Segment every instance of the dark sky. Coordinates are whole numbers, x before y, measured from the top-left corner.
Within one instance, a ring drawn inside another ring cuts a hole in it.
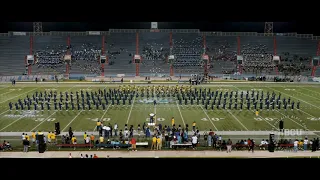
[[[257,32],[262,33],[264,30],[264,22],[219,22],[221,23],[213,22],[158,22],[159,29],[199,29],[202,31],[212,31],[235,32]],[[113,22],[98,23],[86,22],[64,22],[60,23],[56,22],[43,22],[43,31],[47,32],[52,31],[106,31],[109,29],[146,29],[150,28],[150,22],[126,22],[128,23],[120,22],[119,23]],[[293,32],[297,32],[301,34],[309,34],[320,35],[320,31],[319,27],[312,25],[314,24],[291,22],[274,22],[274,32],[279,33]],[[1,28],[1,32],[16,31],[20,31],[24,32],[33,30],[33,22],[11,22]]]

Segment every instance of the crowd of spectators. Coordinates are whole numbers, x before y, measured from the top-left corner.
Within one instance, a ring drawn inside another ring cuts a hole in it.
[[[243,56],[243,72],[260,74],[261,73],[271,73],[274,69],[273,58],[272,54],[268,53],[268,47],[264,44],[246,44],[248,45],[243,45],[241,49],[241,53]]]
[[[159,74],[164,73],[164,71],[163,67],[166,67],[167,69],[166,62],[167,57],[169,54],[169,49],[164,48],[162,44],[154,43],[147,43],[146,46],[143,47],[141,56],[143,60],[142,63],[142,65],[148,68],[150,73],[153,74]]]
[[[209,56],[211,60],[210,67],[211,68],[213,68],[215,66],[220,67],[220,72],[218,73],[227,74],[234,74],[235,70],[236,54],[236,52],[231,50],[232,48],[230,42],[229,42],[226,40],[219,42],[219,45],[217,46],[211,47],[210,41],[207,41],[207,45],[206,52]]]
[[[175,55],[175,59],[174,66],[178,71],[188,73],[190,73],[194,71],[191,69],[201,68],[202,65],[201,60],[201,56],[204,50],[203,49],[202,37],[199,36],[195,38],[186,36],[186,38],[182,39],[173,39],[173,52],[171,52]]]
[[[283,52],[281,55],[281,64],[278,66],[278,70],[286,75],[299,75],[304,72],[310,72],[311,70],[310,61],[311,57],[301,56],[297,55],[293,55],[289,52]]]
[[[99,63],[99,58],[102,49],[93,43],[86,42],[82,44],[73,44],[69,47],[62,45],[48,46],[42,49],[35,50],[35,54],[37,58],[37,67],[43,69],[51,71],[56,71],[62,73],[61,71],[65,71],[63,57],[69,49],[72,56],[71,70],[75,66],[81,72],[96,74],[100,74],[101,70]],[[203,40],[201,36],[187,36],[183,38],[173,39],[173,48],[172,53],[175,57],[174,66],[177,72],[184,73],[194,73],[204,67],[201,61],[201,55],[204,51],[203,46]],[[266,44],[246,44],[241,46],[241,54],[244,58],[243,65],[243,73],[255,73],[257,74],[273,72],[275,66],[272,59],[272,55],[269,50]],[[211,60],[210,68],[219,67],[219,71],[224,74],[233,74],[237,72],[236,65],[237,53],[232,48],[230,43],[226,40],[219,42],[219,45],[211,46],[209,41],[205,51],[209,56]],[[148,43],[143,47],[141,55],[143,59],[142,66],[148,67],[151,74],[159,74],[164,73],[164,69],[169,53],[169,48],[164,48],[162,44],[154,43]],[[288,52],[280,53],[281,62],[278,66],[278,71],[288,75],[299,75],[303,72],[311,71],[311,66],[309,65],[310,57],[295,55]],[[109,65],[113,65],[117,60],[118,56],[125,53],[132,58],[133,55],[124,48],[115,47],[114,44],[109,44],[107,55],[108,55]],[[130,59],[129,64],[133,62]]]
[[[35,54],[36,56],[37,62],[37,66],[39,69],[43,69],[45,72],[46,70],[53,71],[64,65],[63,60],[63,58],[67,51],[67,47],[62,45],[57,45],[59,46],[48,46],[44,49],[40,50],[36,50]]]

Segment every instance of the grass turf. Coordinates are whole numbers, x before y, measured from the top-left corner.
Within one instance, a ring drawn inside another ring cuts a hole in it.
[[[18,84],[14,86],[7,84],[0,85],[0,132],[30,132],[31,130],[54,131],[54,122],[60,122],[61,131],[66,131],[70,126],[76,131],[94,131],[96,119],[103,119],[113,124],[117,122],[121,130],[126,123],[137,127],[137,124],[142,124],[147,121],[150,112],[157,113],[157,119],[164,125],[169,125],[171,117],[175,117],[175,124],[184,126],[186,124],[191,125],[193,121],[197,121],[197,126],[200,130],[229,131],[268,131],[273,130],[278,127],[277,120],[283,117],[285,118],[285,128],[290,129],[308,129],[312,131],[320,131],[320,86],[312,84],[270,84],[264,83],[251,84],[241,83],[219,84],[203,85],[213,90],[226,91],[236,90],[243,91],[255,89],[257,91],[281,93],[283,97],[291,97],[292,100],[301,102],[301,110],[288,111],[280,110],[271,111],[264,110],[260,112],[260,119],[256,117],[254,112],[246,110],[245,104],[243,111],[235,110],[205,110],[204,107],[195,105],[177,105],[176,103],[166,104],[158,104],[155,108],[153,105],[140,103],[138,97],[132,105],[118,106],[110,106],[107,111],[98,111],[94,110],[88,111],[47,111],[39,112],[28,117],[28,114],[13,110],[12,112],[8,111],[8,102],[16,102],[18,98],[24,98],[27,94],[31,95],[35,91],[55,90],[58,91],[80,91],[80,89],[90,91],[94,91],[105,88],[112,88],[112,85],[106,84],[54,84]]]

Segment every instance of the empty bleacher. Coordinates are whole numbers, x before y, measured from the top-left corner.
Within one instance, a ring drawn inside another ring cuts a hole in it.
[[[34,54],[37,56],[38,64],[32,66],[32,73],[35,74],[42,74],[61,73],[65,72],[65,66],[62,60],[65,53],[66,53],[67,49],[67,37],[61,36],[34,36],[33,44]]]
[[[172,37],[173,45],[173,55],[175,55],[175,60],[174,65],[176,74],[177,73],[201,73],[203,72],[203,68],[201,64],[201,56],[203,52],[203,40],[202,36],[198,33],[173,33]]]
[[[302,39],[294,37],[279,37],[279,36],[276,38],[277,42],[277,54],[282,57],[281,58],[281,63],[284,64],[299,64],[302,66],[306,67],[304,71],[300,72],[304,75],[310,75],[310,63],[311,57],[316,55],[317,47],[317,41],[308,39]]]
[[[0,75],[22,75],[25,71],[26,67],[25,66],[25,56],[29,54],[30,52],[29,37],[25,36],[11,36],[9,37],[0,37],[0,66],[1,72],[0,70]]]
[[[102,36],[94,35],[90,36],[71,36],[70,39],[71,46],[72,52],[72,61],[70,73],[75,74],[97,74],[99,75],[101,71],[100,69],[99,56],[101,55],[102,45]]]
[[[105,74],[128,74],[135,75],[135,66],[132,61],[135,54],[136,48],[136,33],[110,33],[110,35],[108,39],[107,40],[107,46],[109,61],[113,61],[114,63],[113,65],[109,66],[105,66]]]
[[[139,44],[141,57],[144,58],[140,67],[140,74],[143,74],[155,76],[160,76],[165,73],[169,74],[169,66],[166,61],[166,57],[168,56],[169,52],[170,45],[169,44],[170,39],[168,38],[170,37],[169,33],[157,32],[146,32],[142,33],[139,33]]]
[[[206,44],[207,48],[206,53],[209,55],[210,59],[211,67],[209,71],[209,73],[213,73],[220,74],[225,72],[226,71],[231,71],[235,69],[235,63],[237,51],[237,38],[234,36],[206,36]]]
[[[170,68],[166,61],[169,53],[169,32],[139,32],[139,53],[142,57],[142,62],[140,65],[140,75],[155,76],[167,74],[168,76]],[[109,76],[118,74],[135,75],[135,65],[132,61],[136,51],[136,33],[131,32],[113,33],[106,35],[105,50],[109,60],[109,64],[105,66],[105,75]],[[67,36],[47,36],[34,36],[33,48],[34,54],[38,55],[38,64],[32,66],[32,74],[54,74],[65,73],[65,65],[62,59],[67,50]],[[203,38],[201,34],[197,33],[172,33],[173,45],[173,50],[172,54],[175,55],[174,70],[175,75],[191,73],[203,73],[203,65],[201,61],[201,56],[203,52]],[[73,60],[70,71],[71,74],[95,74],[99,75],[101,70],[98,57],[101,53],[102,43],[102,35],[93,35],[91,36],[70,36],[72,58]],[[277,48],[277,55],[281,56],[281,64],[286,65],[304,67],[301,73],[304,75],[310,75],[310,63],[311,57],[316,55],[317,45],[317,41],[315,40],[294,37],[276,36]],[[26,70],[24,57],[29,54],[30,44],[30,36],[0,36],[0,66],[1,70],[0,75],[22,75]],[[213,36],[207,35],[206,42],[207,47],[206,52],[210,57],[211,61],[211,67],[208,73],[215,74],[220,74],[226,71],[236,71],[237,36]],[[241,36],[240,39],[241,54],[249,58],[249,54],[273,54],[273,37],[257,36]],[[261,52],[257,52],[257,47],[264,50]],[[316,75],[320,75],[320,70],[316,70]],[[265,63],[273,64],[270,60]]]

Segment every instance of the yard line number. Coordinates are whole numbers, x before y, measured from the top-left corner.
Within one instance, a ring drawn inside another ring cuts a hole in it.
[[[212,118],[209,120],[214,121],[219,121],[224,119],[226,118]],[[201,121],[210,121],[206,118],[202,118]]]
[[[262,89],[251,89],[251,91],[262,91]]]
[[[217,89],[217,91],[229,91],[229,89],[225,89],[219,88],[221,89]]]
[[[49,119],[45,118],[39,118],[35,119],[36,122],[40,122],[44,121],[51,122],[56,120],[56,118],[47,118]]]
[[[88,120],[97,122],[99,120],[103,122],[110,121],[111,121],[111,118],[101,118],[103,119],[99,118],[87,118]]]
[[[320,121],[320,117],[316,118],[317,117],[309,117],[306,119],[313,121]]]
[[[21,91],[23,89],[8,89],[11,91]]]
[[[165,118],[158,118],[155,120],[160,121],[165,121]],[[149,122],[150,120],[150,118],[146,118],[146,121]]]
[[[56,91],[58,89],[45,89],[45,91]]]
[[[259,121],[263,121],[264,120],[269,121],[273,121],[278,119],[276,118],[263,118],[257,117],[259,118],[254,118],[254,120]]]

